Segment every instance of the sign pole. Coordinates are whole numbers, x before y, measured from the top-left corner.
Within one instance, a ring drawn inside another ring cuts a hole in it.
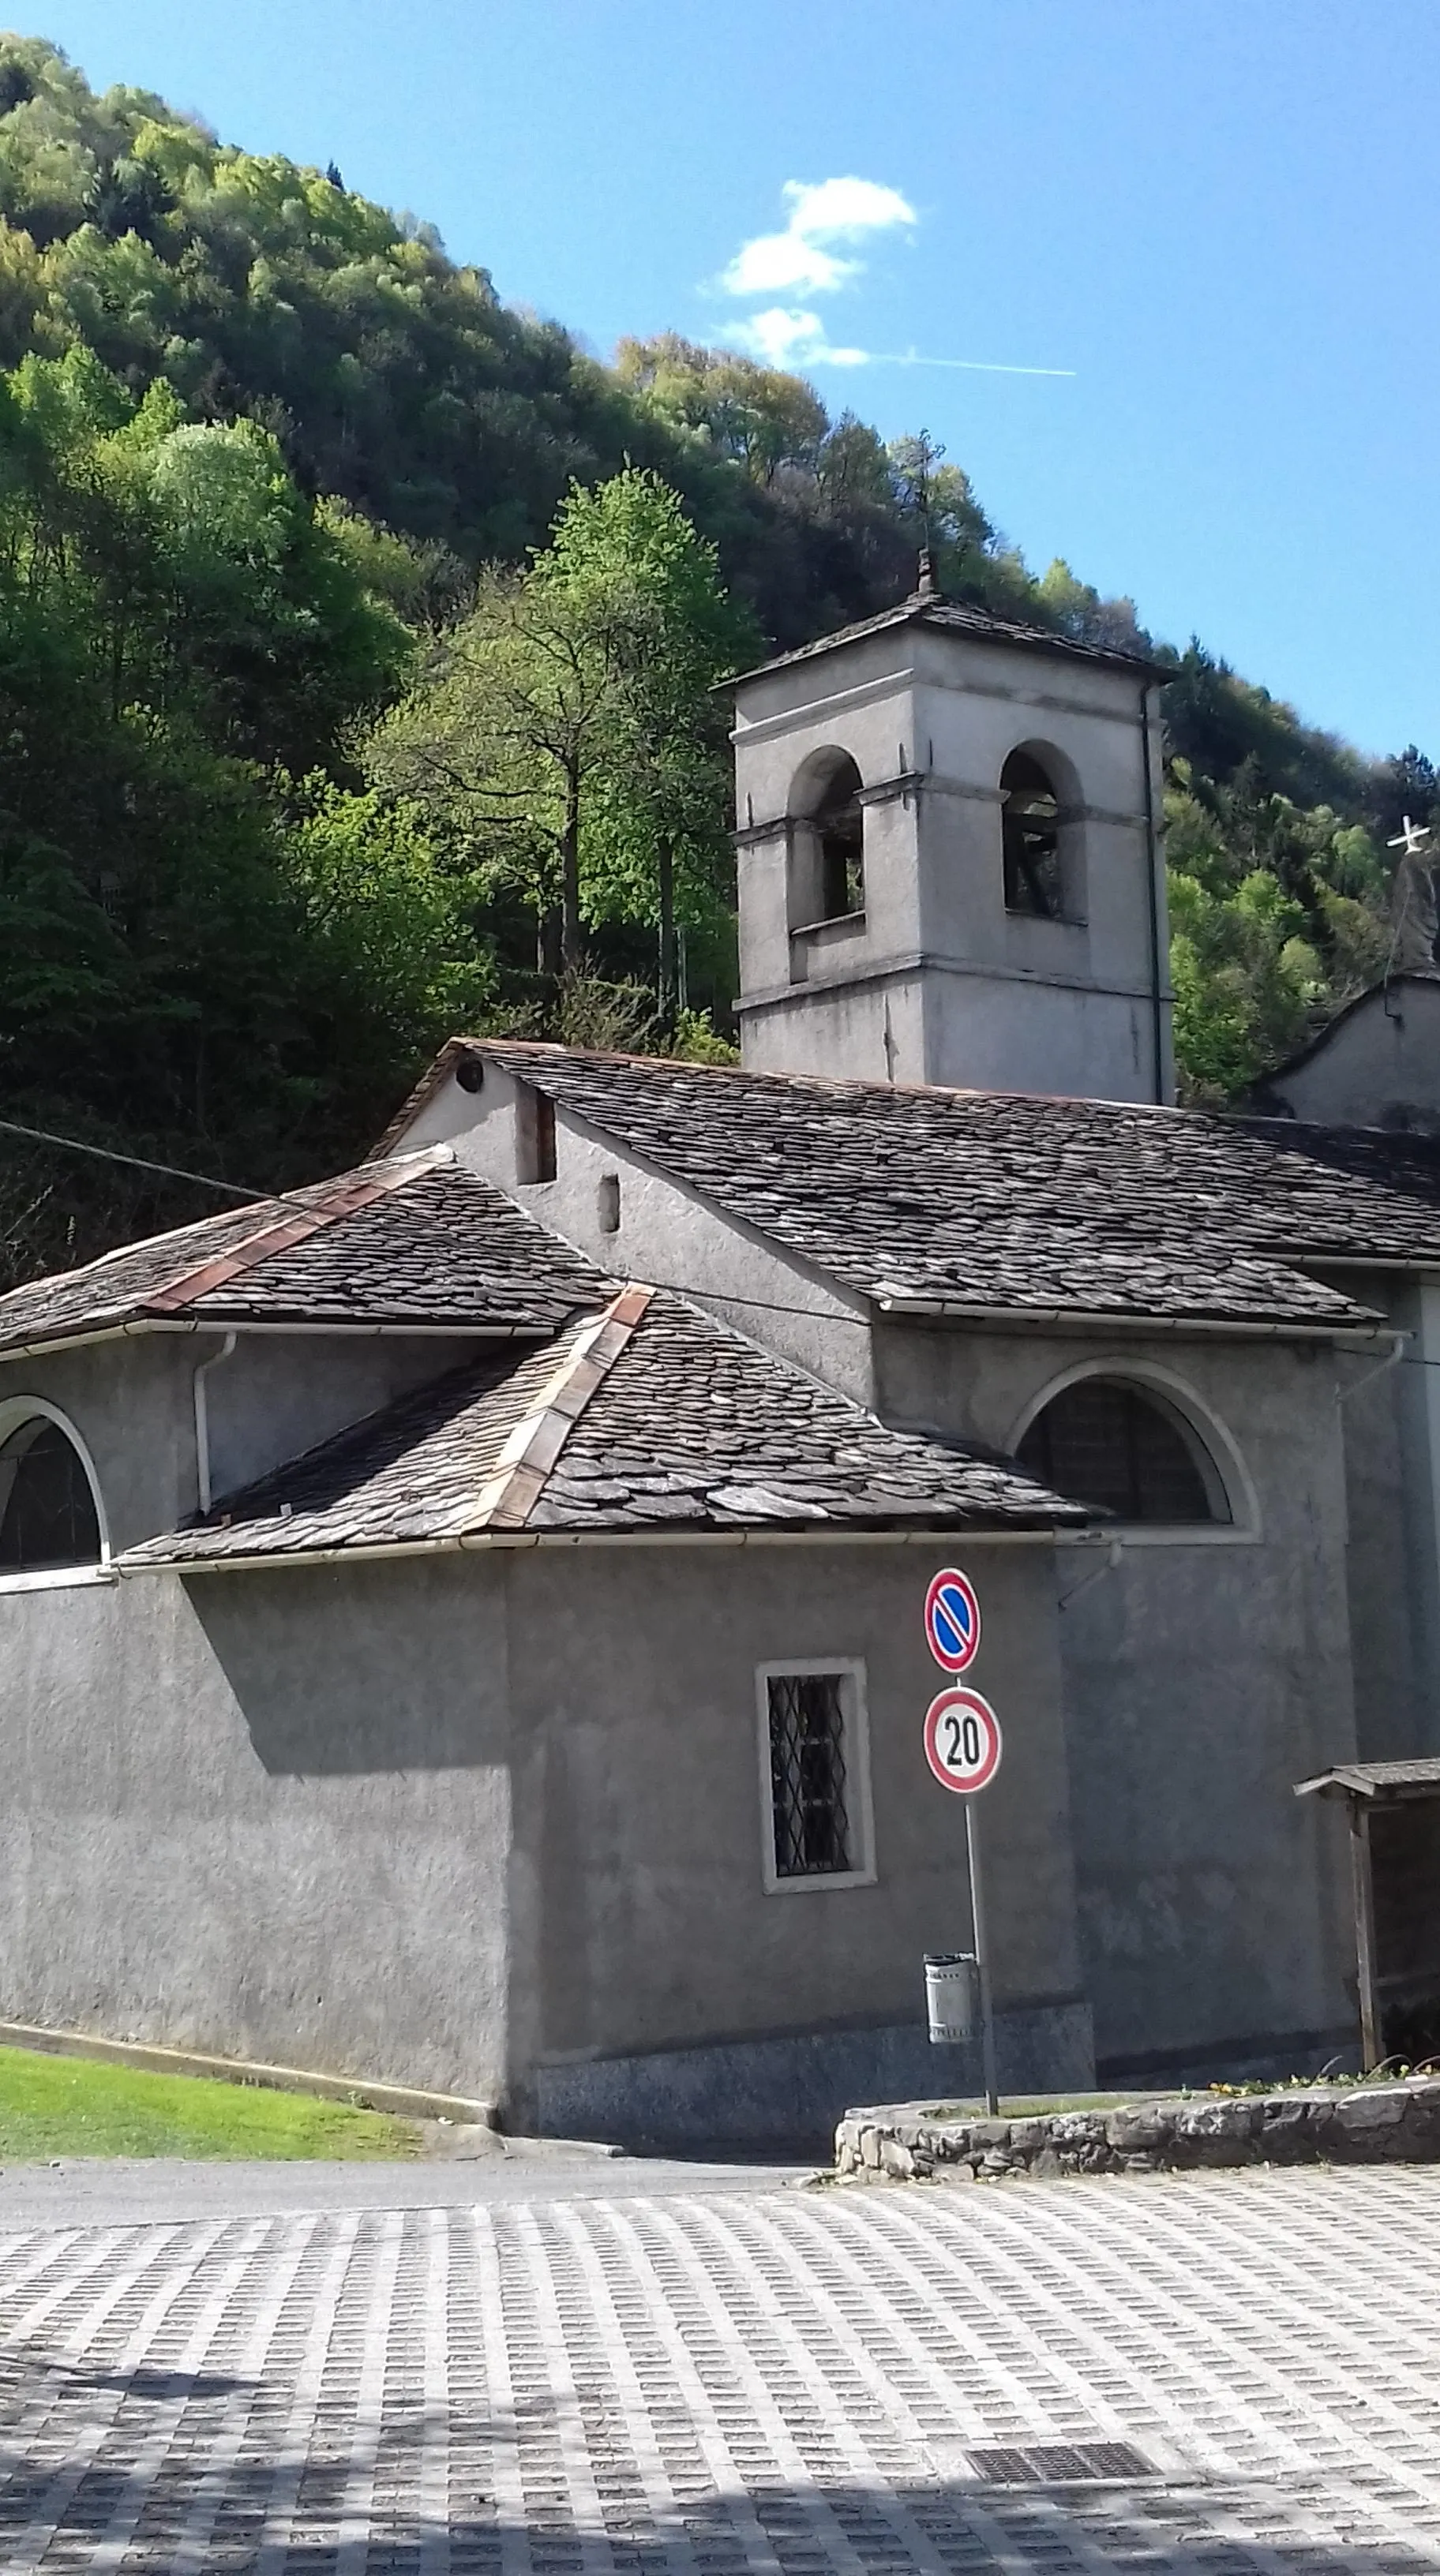
[[[927,1765],[942,1787],[964,1797],[973,1951],[982,2022],[982,2063],[988,2113],[995,2118],[999,2110],[994,2022],[984,1912],[976,1797],[994,1779],[1002,1757],[1002,1732],[996,1712],[977,1690],[953,1684],[932,1700],[924,1721],[923,1744]],[[929,1584],[924,1607],[924,1632],[932,1656],[945,1672],[955,1677],[967,1671],[980,1646],[982,1627],[980,1605],[973,1582],[960,1570],[950,1566],[936,1573]],[[937,2037],[937,2013],[931,2003],[931,2038]],[[927,1959],[927,1997],[930,1969],[948,1963]]]
[[[981,1877],[978,1822],[974,1795],[965,1797],[967,1855],[974,1945],[980,1994],[982,2022],[982,2061],[988,2115],[996,2118],[999,2109],[994,2028]]]

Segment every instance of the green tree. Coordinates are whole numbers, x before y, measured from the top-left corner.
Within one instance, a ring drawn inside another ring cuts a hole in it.
[[[377,785],[410,797],[469,851],[484,880],[521,890],[535,915],[540,963],[549,972],[580,972],[586,919],[651,920],[673,944],[677,864],[689,889],[715,868],[729,803],[712,686],[752,636],[719,584],[713,549],[698,538],[674,495],[655,475],[633,468],[590,494],[574,485],[547,549],[537,553],[523,576],[487,575],[471,615],[437,642],[415,690],[381,724],[366,751],[368,773]]]
[[[660,1018],[667,1029],[676,1018],[676,922],[714,938],[733,909],[733,865],[729,834],[731,786],[727,715],[715,685],[764,649],[756,627],[723,590],[714,546],[698,536],[674,493],[653,473],[632,469],[590,493],[575,487],[557,523],[547,579],[583,613],[607,601],[617,611],[615,684],[583,829],[584,906],[589,919],[640,922],[657,930]]]

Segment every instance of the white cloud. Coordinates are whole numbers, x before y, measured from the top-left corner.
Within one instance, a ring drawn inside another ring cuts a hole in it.
[[[867,179],[847,175],[811,182],[788,181],[781,192],[788,212],[784,229],[755,237],[743,244],[717,282],[722,291],[739,299],[792,296],[797,300],[771,303],[728,325],[722,337],[766,365],[790,371],[819,367],[916,366],[1013,375],[1069,377],[1075,370],[926,356],[914,350],[884,353],[832,342],[820,315],[798,299],[837,292],[856,283],[866,274],[867,260],[855,253],[882,235],[912,229],[920,218],[900,191]]]
[[[864,350],[833,347],[828,341],[821,318],[814,312],[777,306],[766,309],[730,326],[725,335],[730,342],[765,364],[787,370],[820,364],[839,365],[862,365],[869,362]]]
[[[743,245],[720,278],[722,289],[738,297],[792,290],[808,295],[835,292],[864,273],[864,261],[839,254],[875,234],[915,225],[915,211],[897,190],[857,177],[837,177],[815,183],[787,182],[781,192],[790,212],[784,230],[758,236]]]

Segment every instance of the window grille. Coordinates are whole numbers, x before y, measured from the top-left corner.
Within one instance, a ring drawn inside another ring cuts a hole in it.
[[[840,1673],[781,1673],[768,1676],[768,1715],[775,1872],[778,1880],[851,1873],[856,1867],[847,1758],[844,1675]]]
[[[1213,1500],[1188,1442],[1166,1409],[1131,1383],[1090,1377],[1062,1390],[1031,1424],[1018,1446],[1019,1463],[1036,1478],[1067,1497],[1108,1510],[1127,1522],[1168,1524],[1202,1523],[1230,1519],[1228,1509]]]

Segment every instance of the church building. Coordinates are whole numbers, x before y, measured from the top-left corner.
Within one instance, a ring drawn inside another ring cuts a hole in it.
[[[926,1589],[947,1564],[971,1577],[983,1615],[972,1679],[1002,1718],[1005,1754],[982,1811],[1001,2086],[1026,2091],[1308,2069],[1355,2046],[1356,1954],[1344,1817],[1294,1788],[1330,1768],[1440,1753],[1440,1016],[1427,978],[1399,978],[1233,1116],[1174,1107],[1154,667],[941,600],[925,577],[911,599],[736,683],[742,1064],[731,1068],[456,1037],[358,1171],[124,1250],[0,1299],[0,2017],[485,2096],[514,2124],[666,2145],[818,2138],[848,2102],[973,2087],[977,2049],[927,2043],[922,1956],[969,1944],[962,1812],[925,1768]],[[1396,2035],[1440,2001],[1440,1940],[1378,1965]]]

